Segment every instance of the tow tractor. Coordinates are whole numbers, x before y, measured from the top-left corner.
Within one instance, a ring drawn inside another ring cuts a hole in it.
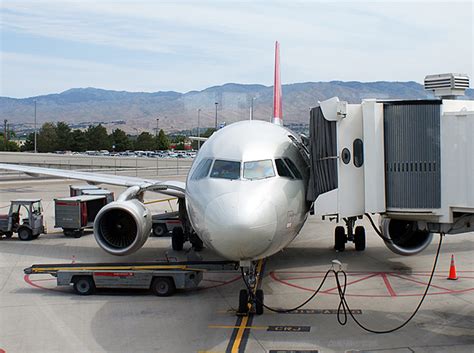
[[[203,277],[203,272],[210,271],[236,271],[239,267],[238,263],[230,261],[201,261],[165,262],[115,263],[100,263],[46,264],[34,265],[23,270],[26,275],[37,274],[47,274],[57,277],[57,286],[66,286],[73,285],[74,291],[80,295],[91,295],[99,288],[150,289],[156,296],[170,296],[180,289],[188,289],[197,288]]]
[[[20,240],[27,241],[38,238],[41,233],[45,233],[45,230],[43,222],[41,199],[19,199],[11,201],[10,209],[8,214],[0,215],[0,238],[3,234],[8,238],[12,237],[13,233],[17,233]]]

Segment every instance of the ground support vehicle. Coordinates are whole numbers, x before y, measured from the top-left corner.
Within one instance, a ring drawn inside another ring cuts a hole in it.
[[[228,261],[185,261],[183,262],[152,262],[130,263],[85,263],[63,264],[40,264],[24,269],[24,273],[28,275],[35,274],[49,274],[57,278],[57,286],[68,286],[72,284],[76,293],[80,295],[89,295],[94,293],[97,288],[150,289],[156,296],[169,296],[174,294],[176,290],[196,288],[202,279],[204,271],[238,271],[239,263]]]
[[[105,195],[99,195],[95,196],[91,195],[81,195],[72,197],[58,198],[54,200],[55,204],[55,227],[59,228],[63,228],[64,235],[78,238],[82,236],[85,228],[92,228],[96,216],[102,207],[106,205],[107,200]]]
[[[86,185],[71,185],[69,186],[70,190],[70,197],[76,196],[87,195],[105,195],[107,200],[107,203],[114,201],[114,194],[113,192],[106,189],[104,189],[94,185],[84,184]]]
[[[2,234],[8,238],[12,237],[13,233],[17,233],[20,240],[27,241],[38,238],[41,233],[45,233],[45,229],[43,221],[41,199],[19,199],[11,201],[11,205],[8,214],[4,215],[0,215],[0,238]]]
[[[165,236],[169,235],[176,228],[182,228],[182,223],[179,218],[179,211],[169,212],[158,214],[152,216],[153,231],[153,235],[158,237]]]

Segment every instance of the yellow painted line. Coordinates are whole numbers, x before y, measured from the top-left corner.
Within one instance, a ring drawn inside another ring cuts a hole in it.
[[[243,334],[247,325],[248,320],[248,316],[245,316],[242,321],[239,328],[237,333],[236,338],[232,347],[231,352],[232,353],[238,353],[239,349]]]
[[[177,198],[166,198],[168,199],[163,199],[155,200],[144,202],[144,204],[149,204],[163,202],[168,202],[173,200],[177,200]]]
[[[243,326],[227,325],[209,325],[208,328],[225,329],[229,329],[240,328]],[[245,329],[258,329],[256,330],[268,329],[268,326],[246,326],[242,328]]]
[[[185,266],[175,266],[171,265],[155,266],[152,265],[148,266],[125,266],[127,267],[122,266],[118,267],[114,266],[94,267],[52,267],[44,268],[46,267],[38,268],[33,268],[32,271],[34,273],[39,273],[49,271],[83,271],[104,270],[112,270],[116,271],[125,270],[140,270],[140,269],[144,270],[174,269],[186,270],[195,271],[200,271],[195,269],[190,269]]]
[[[238,353],[242,338],[244,332],[247,327],[248,318],[250,317],[246,316],[245,316],[240,324],[236,337],[232,346],[231,353]],[[256,289],[258,285],[258,281],[260,277],[261,270],[263,265],[263,260],[259,260],[258,264],[257,265],[257,272],[259,275],[257,278],[257,282],[254,288],[255,289]]]

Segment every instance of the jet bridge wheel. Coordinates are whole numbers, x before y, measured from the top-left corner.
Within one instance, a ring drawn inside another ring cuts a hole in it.
[[[361,251],[365,250],[366,244],[366,239],[365,228],[362,226],[357,226],[355,229],[354,240],[355,248],[357,251]]]
[[[346,238],[345,230],[343,226],[337,226],[335,229],[335,234],[334,232],[335,238],[334,249],[337,251],[344,251],[345,248]]]
[[[172,236],[172,246],[173,250],[177,251],[181,251],[183,249],[184,241],[185,243],[184,233],[183,229],[180,227],[176,227],[173,229]]]

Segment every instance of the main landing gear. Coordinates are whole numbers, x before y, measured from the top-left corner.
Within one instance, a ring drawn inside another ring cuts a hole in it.
[[[173,250],[177,251],[181,251],[186,241],[189,241],[195,251],[201,251],[204,247],[201,239],[193,232],[189,232],[185,233],[181,227],[175,227],[172,232],[172,246]]]
[[[189,241],[195,251],[201,251],[204,246],[202,241],[197,235],[194,231],[189,220],[186,209],[185,200],[184,198],[178,198],[179,212],[179,218],[181,221],[182,227],[177,227],[173,228],[172,235],[172,249],[176,251],[181,251],[186,241]]]
[[[354,228],[357,217],[351,217],[347,218],[343,218],[347,229],[347,234],[343,226],[337,226],[335,229],[335,242],[334,249],[337,251],[344,251],[346,243],[350,241],[354,242],[356,251],[361,251],[365,250],[366,245],[366,241],[365,228],[362,226],[358,226]]]
[[[241,266],[242,275],[247,287],[247,289],[240,290],[239,295],[239,303],[237,313],[237,315],[242,316],[248,315],[250,312],[259,315],[263,314],[264,308],[264,295],[263,290],[257,288],[258,279],[260,274],[258,271],[257,266],[255,262],[251,262],[249,266]]]

